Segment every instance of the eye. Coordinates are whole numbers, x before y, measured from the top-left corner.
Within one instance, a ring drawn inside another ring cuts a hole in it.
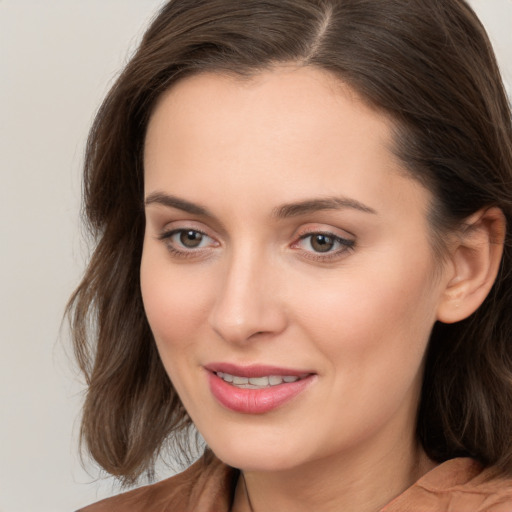
[[[170,252],[175,254],[182,255],[218,245],[216,241],[204,233],[196,229],[183,229],[175,229],[164,233],[158,238],[165,242]]]
[[[323,253],[331,251],[335,245],[336,241],[334,237],[327,235],[319,233],[320,234],[308,235],[307,239],[309,240],[309,244],[314,251],[317,252]]]
[[[193,230],[183,230],[175,233],[174,238],[181,244],[188,249],[192,249],[196,248],[201,247],[201,245],[207,237],[203,233]]]
[[[355,244],[354,241],[336,235],[332,233],[319,232],[303,234],[295,245],[296,248],[300,248],[309,253],[313,256],[321,258],[324,257],[335,257],[353,248]]]

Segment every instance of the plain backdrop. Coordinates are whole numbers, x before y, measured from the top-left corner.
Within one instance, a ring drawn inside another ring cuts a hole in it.
[[[137,44],[145,26],[163,2],[158,0],[0,0],[0,366],[0,512],[71,512],[79,507],[117,492],[112,480],[98,480],[100,473],[90,464],[86,471],[80,466],[77,444],[78,420],[83,388],[80,378],[73,369],[66,330],[61,328],[63,310],[68,297],[78,280],[88,253],[81,237],[79,214],[80,204],[80,170],[87,131],[102,98]],[[472,0],[473,5],[489,31],[508,84],[512,84],[512,0]]]

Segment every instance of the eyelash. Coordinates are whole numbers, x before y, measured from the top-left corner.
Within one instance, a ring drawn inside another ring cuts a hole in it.
[[[324,236],[331,239],[333,243],[341,246],[336,250],[332,251],[330,250],[323,253],[315,251],[311,251],[303,250],[306,258],[314,261],[323,262],[327,262],[341,257],[344,253],[353,251],[355,246],[355,241],[338,236],[330,232],[318,231],[311,231],[300,236],[298,240],[291,245],[292,248],[297,248],[301,242],[315,236]],[[193,228],[179,228],[161,234],[157,238],[164,242],[168,250],[173,257],[182,258],[192,258],[200,256],[209,247],[203,248],[178,249],[172,242],[172,237],[185,232],[192,232],[213,240],[211,237],[201,230]]]
[[[192,232],[208,238],[213,239],[204,232],[198,229],[194,228],[179,228],[161,234],[158,239],[164,242],[168,250],[173,257],[182,258],[191,258],[198,257],[205,250],[208,248],[197,248],[185,249],[187,248],[180,249],[176,248],[172,241],[173,236],[187,232]]]
[[[330,238],[334,244],[339,244],[340,247],[336,250],[334,250],[323,253],[315,251],[305,251],[306,256],[305,257],[312,260],[320,262],[327,262],[339,258],[347,252],[353,251],[355,246],[355,241],[341,237],[330,232],[322,231],[311,231],[300,236],[298,241],[291,245],[296,248],[302,241],[315,236],[322,236]]]

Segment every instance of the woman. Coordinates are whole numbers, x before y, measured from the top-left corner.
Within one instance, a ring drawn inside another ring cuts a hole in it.
[[[378,511],[512,511],[512,444],[511,251],[512,133],[510,111],[490,44],[474,13],[463,0],[245,0],[174,0],[165,5],[100,109],[90,136],[85,167],[85,212],[98,244],[84,278],[71,301],[76,354],[89,383],[82,425],[83,440],[99,465],[128,484],[150,469],[164,443],[179,441],[192,422],[209,446],[204,456],[181,475],[92,505],[86,511]]]

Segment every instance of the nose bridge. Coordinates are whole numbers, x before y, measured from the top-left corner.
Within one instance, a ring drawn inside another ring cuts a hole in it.
[[[258,251],[248,245],[234,249],[226,260],[220,280],[219,291],[210,315],[210,323],[213,329],[224,339],[231,342],[243,342],[250,339],[254,334],[275,334],[284,329],[286,321],[276,293],[277,279],[276,270],[263,251]]]

